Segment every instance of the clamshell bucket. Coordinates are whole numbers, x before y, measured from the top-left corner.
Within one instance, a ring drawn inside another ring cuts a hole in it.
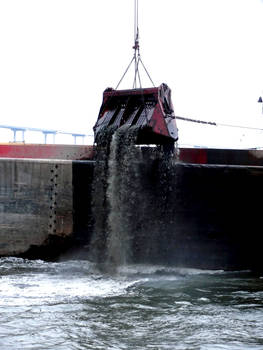
[[[178,139],[178,133],[171,98],[171,91],[165,83],[160,86],[155,88],[148,88],[125,90],[115,90],[110,88],[105,90],[103,94],[103,102],[99,114],[98,119],[94,127],[95,141],[100,132],[106,128],[112,127],[116,129],[124,125],[138,127],[138,133],[137,144],[171,144]]]

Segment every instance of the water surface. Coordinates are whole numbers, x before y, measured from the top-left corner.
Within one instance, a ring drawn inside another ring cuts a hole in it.
[[[0,263],[0,346],[0,350],[39,349],[65,350],[78,349],[168,349],[189,350],[196,349],[205,350],[242,349],[259,350],[263,349],[263,277],[244,272],[204,271],[200,270],[148,265],[131,265],[119,268],[115,275],[103,274],[89,261],[73,260],[55,263],[25,260],[16,258],[1,258]]]

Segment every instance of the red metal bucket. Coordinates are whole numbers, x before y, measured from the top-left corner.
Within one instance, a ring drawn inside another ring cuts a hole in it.
[[[155,88],[148,88],[124,90],[115,90],[110,88],[105,90],[103,94],[103,102],[99,114],[98,119],[94,127],[95,143],[99,133],[105,128],[112,127],[117,129],[123,125],[139,127],[138,133],[137,144],[164,144],[173,142],[178,139],[178,134],[173,107],[171,99],[171,91],[166,84],[163,84]]]

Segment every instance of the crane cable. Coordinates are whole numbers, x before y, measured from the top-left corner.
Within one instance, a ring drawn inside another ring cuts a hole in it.
[[[225,123],[221,123],[209,121],[200,120],[196,119],[188,118],[186,117],[176,116],[176,120],[180,120],[188,122],[203,124],[215,126],[227,127],[245,129],[250,130],[263,131],[263,128],[240,125],[229,124]]]
[[[137,80],[139,83],[139,87],[142,88],[141,79],[139,69],[139,64],[141,64],[149,79],[154,87],[155,87],[155,85],[148,71],[142,61],[140,53],[139,36],[139,0],[134,0],[134,46],[133,44],[134,53],[133,57],[121,78],[116,87],[115,89],[116,91],[123,80],[126,74],[134,61],[134,73],[133,88],[136,89],[137,87]]]
[[[138,0],[134,0],[134,47],[133,45],[134,53],[135,72],[134,77],[133,88],[136,88],[137,86],[137,74],[139,80],[140,86],[141,88],[141,82],[139,72],[139,60],[140,56],[139,45],[139,37],[138,18]]]

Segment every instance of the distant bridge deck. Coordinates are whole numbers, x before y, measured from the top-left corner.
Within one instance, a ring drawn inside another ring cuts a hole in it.
[[[36,128],[6,125],[0,125],[0,128],[4,129],[8,129],[12,131],[13,133],[13,142],[17,142],[17,133],[20,132],[21,138],[18,142],[25,142],[25,133],[26,131],[39,132],[43,134],[44,136],[44,144],[47,144],[47,136],[52,134],[53,138],[53,143],[55,143],[55,137],[57,134],[70,135],[72,136],[74,140],[74,144],[78,143],[77,142],[77,138],[82,138],[82,143],[84,143],[84,139],[86,136],[91,137],[92,137],[92,135],[83,133],[69,132],[59,130],[49,129]]]

